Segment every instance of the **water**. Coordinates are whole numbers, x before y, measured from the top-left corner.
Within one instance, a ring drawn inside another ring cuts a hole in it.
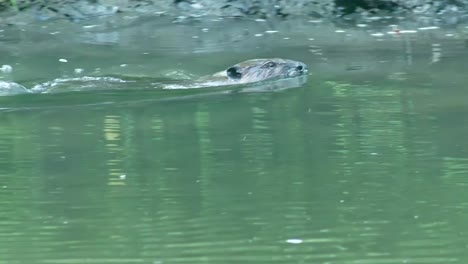
[[[14,71],[0,75],[7,81],[14,81],[29,87],[58,78],[97,74],[117,74],[164,77],[174,71],[195,76],[212,73],[237,62],[254,57],[284,57],[303,61],[309,65],[310,72],[306,85],[281,91],[232,93],[207,90],[155,90],[76,92],[57,94],[0,97],[0,263],[357,263],[465,263],[468,259],[467,219],[468,146],[464,138],[468,131],[466,80],[466,31],[465,27],[426,29],[408,26],[401,29],[418,31],[396,34],[387,26],[338,28],[325,23],[292,21],[274,25],[259,21],[215,21],[173,24],[164,19],[116,18],[72,24],[65,22],[23,27],[22,30],[0,27],[0,65],[11,65]]]

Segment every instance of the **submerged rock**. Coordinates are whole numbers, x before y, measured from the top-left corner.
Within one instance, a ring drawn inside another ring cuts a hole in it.
[[[444,15],[447,13],[460,13],[460,15],[467,13],[468,4],[468,0],[357,0],[353,1],[345,0],[335,0],[336,5],[341,14],[371,13],[376,14],[384,12],[387,14],[407,14],[431,16]]]
[[[388,16],[400,16],[405,15],[410,18],[416,16],[436,18],[451,24],[467,17],[468,0],[319,0],[315,1],[305,0],[172,0],[168,1],[152,0],[44,0],[22,0],[12,1],[0,0],[0,25],[32,23],[36,21],[52,19],[65,19],[73,21],[78,21],[96,16],[111,15],[118,13],[129,13],[164,14],[177,18],[209,16],[229,16],[257,18],[265,19],[276,17],[303,17],[326,18],[332,20],[350,15],[354,18],[383,15]]]
[[[86,18],[105,15],[110,15],[119,12],[133,12],[157,14],[167,14],[175,17],[186,16],[192,17],[207,16],[238,16],[262,18],[277,17],[300,16],[317,16],[322,17],[332,15],[335,5],[335,0],[307,1],[309,0],[174,0],[170,1],[150,0],[69,0],[39,1],[31,0],[15,1],[16,5],[12,6],[12,2],[0,0],[0,12],[9,15],[8,17],[0,18],[0,22],[14,24],[18,22],[26,23],[39,20],[58,19],[68,19],[74,21],[78,21]]]

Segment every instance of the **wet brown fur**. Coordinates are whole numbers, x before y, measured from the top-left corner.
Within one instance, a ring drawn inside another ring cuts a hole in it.
[[[291,60],[276,58],[270,59],[254,59],[245,61],[234,65],[228,68],[224,71],[219,72],[212,75],[200,78],[197,82],[219,84],[240,84],[256,82],[276,78],[288,78],[302,75],[307,73],[307,65],[301,62]]]

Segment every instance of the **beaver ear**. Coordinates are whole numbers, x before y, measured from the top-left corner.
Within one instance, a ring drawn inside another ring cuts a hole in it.
[[[235,66],[229,67],[226,71],[227,76],[232,79],[241,79],[242,75],[241,71],[240,73],[240,68]]]

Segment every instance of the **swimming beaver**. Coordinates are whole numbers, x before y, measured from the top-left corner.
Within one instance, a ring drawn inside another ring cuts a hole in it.
[[[271,58],[267,59],[252,59],[234,65],[224,70],[208,76],[201,77],[195,80],[186,81],[181,84],[162,84],[163,89],[183,89],[209,87],[253,83],[273,79],[278,79],[289,78],[304,75],[308,72],[307,65],[301,62],[278,58]]]
[[[304,75],[308,72],[307,65],[301,62],[291,60],[276,58],[270,59],[254,59],[245,61],[234,65],[220,72],[193,80],[178,81],[176,85],[162,82],[153,83],[149,86],[155,86],[155,88],[172,89],[181,89],[222,86],[229,85],[253,83],[273,79],[286,79]],[[135,82],[144,83],[146,78],[104,77],[88,77],[83,77],[59,79],[36,85],[31,89],[27,89],[14,83],[0,82],[0,95],[10,95],[24,93],[51,93],[72,91],[99,90],[111,90],[132,89]]]
[[[245,61],[232,66],[223,71],[218,72],[212,75],[202,77],[194,81],[196,83],[189,86],[191,87],[198,86],[204,87],[252,83],[271,79],[282,78],[289,78],[299,76],[307,73],[308,71],[307,65],[301,62],[278,58],[272,58],[270,59],[254,59]]]

